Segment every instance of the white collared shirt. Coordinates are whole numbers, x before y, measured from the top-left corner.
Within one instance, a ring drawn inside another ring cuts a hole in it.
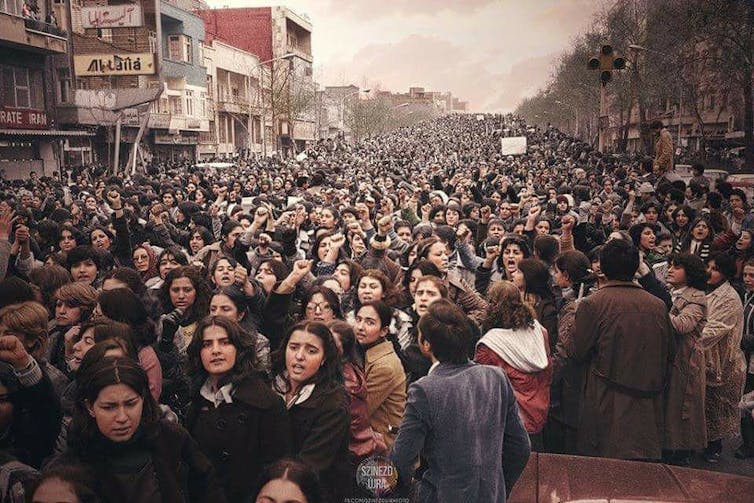
[[[430,367],[428,371],[427,375],[430,375],[440,363],[439,359],[438,361],[435,361]]]
[[[233,402],[231,393],[232,393],[233,384],[229,383],[221,387],[217,390],[213,391],[209,377],[200,389],[201,396],[213,404],[216,408],[223,403],[232,404]]]

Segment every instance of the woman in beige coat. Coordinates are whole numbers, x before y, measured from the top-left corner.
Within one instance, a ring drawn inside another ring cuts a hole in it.
[[[677,254],[670,257],[667,281],[672,287],[673,304],[669,314],[674,329],[675,351],[666,392],[664,459],[666,463],[689,466],[693,451],[706,447],[706,430],[704,405],[705,391],[705,377],[704,354],[699,341],[707,318],[707,303],[704,291],[706,287],[707,277],[705,265],[699,257],[689,254]]]
[[[743,392],[745,376],[745,360],[740,347],[743,330],[743,307],[739,296],[729,282],[735,275],[735,263],[733,258],[724,254],[718,254],[707,261],[708,283],[709,292],[707,296],[708,320],[702,332],[701,345],[705,351],[706,369],[706,387],[705,408],[708,443],[704,453],[705,460],[711,463],[718,463],[722,452],[722,440],[737,435],[740,423],[740,413],[738,405]]]

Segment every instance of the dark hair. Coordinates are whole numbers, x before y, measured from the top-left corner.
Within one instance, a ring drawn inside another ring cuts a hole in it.
[[[103,281],[109,279],[114,279],[125,284],[127,288],[140,297],[147,293],[146,287],[139,273],[133,269],[126,267],[116,267],[104,275]]]
[[[181,278],[186,278],[190,280],[195,290],[195,300],[193,304],[185,315],[185,320],[196,320],[206,315],[209,309],[209,305],[211,298],[211,292],[210,287],[197,268],[193,266],[182,266],[170,271],[166,276],[164,283],[160,289],[160,296],[164,311],[169,312],[173,311],[174,307],[170,299],[170,288],[174,280]]]
[[[16,276],[11,276],[0,281],[0,307],[4,307],[10,305],[27,301],[37,301],[33,287],[27,282]]]
[[[736,270],[735,258],[725,253],[719,253],[707,259],[707,263],[714,260],[716,268],[727,281],[729,281],[735,278]]]
[[[501,240],[500,245],[500,256],[499,260],[502,260],[503,252],[507,246],[513,244],[518,245],[523,254],[523,258],[529,258],[531,255],[531,250],[529,245],[525,238],[514,234],[508,234]]]
[[[639,256],[637,248],[629,241],[614,239],[604,244],[601,249],[599,254],[601,270],[608,280],[627,281],[632,281],[635,274],[639,266]]]
[[[437,288],[442,298],[448,298],[449,293],[448,288],[444,281],[440,277],[432,275],[426,275],[418,279],[416,283],[430,282]]]
[[[263,264],[268,264],[271,270],[276,277],[277,281],[281,281],[286,278],[289,273],[289,269],[284,262],[278,259],[271,258],[262,261],[257,268],[257,271]]]
[[[359,311],[365,307],[372,307],[376,312],[380,320],[381,329],[389,329],[392,319],[393,313],[392,309],[389,305],[382,301],[381,300],[367,302],[356,308],[354,314],[358,314]]]
[[[181,265],[184,266],[188,265],[188,260],[183,250],[176,246],[170,246],[164,249],[158,256],[157,262],[158,272],[160,262],[165,256],[169,255],[173,256],[176,261]]]
[[[404,275],[402,281],[405,291],[409,291],[409,287],[410,281],[413,271],[418,270],[422,273],[422,276],[435,276],[441,279],[442,275],[435,264],[426,259],[416,259],[408,269]]]
[[[102,259],[101,255],[95,252],[94,248],[88,245],[79,245],[67,252],[66,259],[66,268],[70,271],[73,266],[90,259],[95,264],[98,270],[102,270]]]
[[[357,262],[350,259],[346,259],[339,261],[338,266],[342,264],[347,266],[349,270],[350,289],[354,289],[357,287],[358,281],[363,271],[362,266]]]
[[[471,322],[457,306],[447,299],[440,299],[430,305],[427,312],[420,319],[418,325],[419,337],[431,345],[433,355],[441,362],[462,364],[468,360],[468,352],[474,338],[474,332],[471,326]]]
[[[533,294],[538,296],[543,299],[552,297],[553,295],[550,286],[551,277],[547,266],[540,260],[532,258],[525,258],[518,262],[518,268],[523,274],[525,282],[525,295]]]
[[[89,365],[77,374],[77,398],[69,438],[69,446],[81,454],[82,459],[89,462],[96,461],[106,458],[112,454],[112,449],[105,440],[96,423],[96,419],[90,416],[86,405],[95,402],[103,389],[111,385],[123,384],[129,387],[143,399],[143,407],[140,425],[150,437],[160,417],[159,407],[150,393],[148,379],[146,373],[136,361],[130,358],[106,357]]]
[[[133,331],[133,343],[140,349],[150,345],[156,341],[155,329],[148,312],[141,298],[131,290],[124,288],[119,288],[107,291],[102,291],[99,295],[99,304],[104,315],[113,320],[129,325]]]
[[[343,320],[343,313],[338,295],[331,289],[320,284],[319,286],[315,286],[306,291],[305,295],[302,299],[300,315],[302,319],[307,319],[306,312],[306,307],[314,295],[319,294],[323,296],[328,304],[332,308],[334,317]]]
[[[220,295],[224,295],[234,304],[240,316],[240,320],[245,319],[249,312],[249,300],[245,293],[235,285],[230,285],[216,289],[211,296]]]
[[[560,245],[559,239],[552,235],[537,235],[534,239],[533,246],[534,252],[537,257],[544,262],[550,264],[558,256]]]
[[[67,463],[58,465],[51,469],[43,471],[40,477],[30,483],[26,492],[26,501],[32,503],[35,492],[47,481],[57,479],[69,485],[80,503],[99,503],[102,501],[94,489],[98,486],[98,481],[93,471],[81,465]]]
[[[581,283],[592,279],[591,263],[589,259],[583,252],[576,250],[569,250],[559,255],[555,262],[557,269],[567,274],[570,281],[574,284]]]
[[[628,232],[634,245],[635,246],[640,249],[641,235],[645,228],[650,228],[656,235],[656,226],[649,223],[644,222],[642,223],[638,223],[633,225],[629,228]]]
[[[344,362],[350,362],[363,370],[363,361],[358,349],[358,345],[356,341],[353,327],[345,321],[341,320],[333,320],[327,325],[333,335],[336,333],[339,335],[340,340],[343,351],[342,358]]]
[[[271,355],[272,367],[272,374],[282,376],[286,368],[286,352],[288,343],[293,333],[297,331],[302,331],[316,336],[322,343],[324,351],[324,362],[317,374],[312,378],[312,382],[327,389],[342,385],[343,379],[342,364],[330,329],[323,323],[315,321],[302,320],[288,329],[282,340],[278,350]],[[276,379],[272,385],[278,393],[288,392],[291,384],[286,380],[282,387]]]
[[[354,301],[356,308],[361,305],[361,303],[358,297],[358,286],[364,278],[370,278],[379,281],[383,290],[382,299],[386,304],[391,305],[396,301],[396,295],[397,293],[393,282],[383,271],[376,269],[367,269],[363,271],[356,284],[356,294]]]
[[[214,280],[214,275],[219,264],[223,260],[227,261],[232,268],[237,267],[238,263],[234,257],[225,255],[220,255],[212,261],[210,267],[210,271],[209,278],[211,282],[217,286]]]
[[[698,290],[705,291],[707,284],[708,276],[705,265],[701,258],[696,255],[685,253],[679,254],[672,254],[669,259],[669,263],[673,266],[683,268],[685,272],[687,285]]]
[[[79,341],[86,331],[92,329],[93,331],[93,338],[96,343],[109,339],[118,339],[124,341],[129,349],[129,355],[136,354],[133,331],[128,324],[113,320],[105,316],[95,316],[90,318],[81,325],[78,337]]]
[[[222,328],[226,333],[230,341],[236,349],[236,358],[233,368],[222,384],[230,382],[236,385],[242,381],[259,372],[256,355],[256,339],[255,335],[248,333],[235,321],[222,316],[208,316],[199,321],[192,339],[187,348],[188,373],[194,377],[198,389],[206,379],[208,374],[201,361],[201,351],[203,346],[204,332],[208,327],[215,326]]]
[[[211,232],[207,228],[203,226],[198,225],[190,232],[189,241],[194,234],[199,234],[205,245],[205,246],[211,244],[215,241],[213,236]]]
[[[291,459],[281,459],[266,468],[262,474],[258,485],[259,489],[258,495],[266,484],[272,480],[281,479],[287,480],[295,484],[304,496],[307,503],[323,503],[322,491],[318,476],[310,467],[303,462]]]

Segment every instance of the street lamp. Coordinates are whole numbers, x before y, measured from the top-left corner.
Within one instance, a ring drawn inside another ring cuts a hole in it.
[[[264,99],[263,88],[264,84],[263,79],[263,74],[262,70],[263,66],[276,61],[289,59],[295,56],[295,54],[290,52],[281,56],[270,59],[259,63],[252,68],[247,76],[249,83],[248,87],[249,97],[249,147],[251,147],[252,135],[253,128],[251,126],[252,111],[251,106],[251,87],[250,85],[252,73],[258,69],[259,69],[260,102],[261,114],[262,114],[260,120],[261,124],[260,128],[263,154],[266,158],[266,117],[264,105]]]

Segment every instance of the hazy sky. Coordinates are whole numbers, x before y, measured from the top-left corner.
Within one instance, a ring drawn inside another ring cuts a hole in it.
[[[227,7],[285,5],[300,15],[307,14],[313,25],[313,49],[315,77],[321,85],[342,85],[347,84],[405,92],[411,85],[435,91],[451,91],[455,96],[470,101],[472,110],[511,111],[521,98],[530,94],[543,85],[551,73],[553,61],[574,37],[585,31],[603,2],[599,0],[291,0],[275,4],[262,0],[208,0],[212,8]]]

